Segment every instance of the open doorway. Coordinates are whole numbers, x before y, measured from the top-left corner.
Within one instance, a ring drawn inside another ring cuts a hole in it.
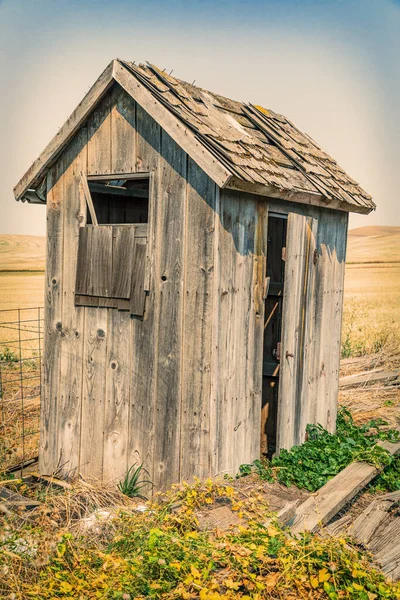
[[[280,358],[283,292],[285,273],[285,257],[287,226],[287,217],[283,215],[277,215],[271,214],[268,219],[267,263],[266,276],[269,283],[265,303],[264,339],[263,350],[263,373],[261,427],[261,455],[271,458],[276,450],[278,401],[280,366]]]

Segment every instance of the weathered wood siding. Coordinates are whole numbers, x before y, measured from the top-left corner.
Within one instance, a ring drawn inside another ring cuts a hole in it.
[[[250,462],[259,457],[261,410],[263,338],[264,314],[263,290],[266,262],[268,204],[263,198],[233,191],[221,190],[217,218],[218,250],[215,282],[216,308],[213,337],[213,349],[216,354],[214,359],[213,390],[215,429],[215,472],[236,474],[241,463]]]
[[[296,206],[238,192],[219,189],[210,179],[130,96],[116,84],[106,95],[50,171],[47,180],[47,220],[48,224],[44,368],[40,470],[47,474],[57,469],[119,481],[131,465],[143,463],[158,490],[180,479],[236,472],[240,464],[251,461],[259,456],[264,312],[263,291],[266,259],[268,210],[273,204],[282,210]],[[74,297],[80,226],[85,224],[85,209],[80,188],[80,171],[89,175],[117,173],[150,172],[150,200],[145,275],[146,305],[143,319],[112,308],[75,306]],[[309,385],[315,408],[313,418],[332,428],[335,420],[347,214],[309,208],[318,221],[318,246],[320,255],[315,285],[319,304],[315,306],[315,353],[319,361],[310,361]],[[333,321],[336,335],[332,346]]]

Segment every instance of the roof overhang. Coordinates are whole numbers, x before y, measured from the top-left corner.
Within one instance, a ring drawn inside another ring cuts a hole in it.
[[[90,114],[115,82],[121,86],[166,132],[220,188],[229,188],[300,203],[317,205],[329,208],[368,214],[372,209],[362,206],[357,206],[329,198],[319,193],[306,192],[294,189],[286,190],[272,186],[246,182],[233,174],[201,142],[187,126],[157,99],[121,61],[114,59],[109,64],[64,124],[14,188],[15,199],[29,202],[42,204],[46,198],[36,190],[43,187],[43,181],[48,171],[78,130],[85,122]]]

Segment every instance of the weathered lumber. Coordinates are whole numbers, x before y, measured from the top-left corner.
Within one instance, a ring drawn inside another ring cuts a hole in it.
[[[394,581],[400,580],[400,517],[396,517],[386,528],[380,541],[381,545],[378,551],[375,550],[375,557],[388,577]]]
[[[316,219],[293,213],[289,213],[286,246],[286,261],[282,320],[284,324],[282,331],[282,353],[280,365],[279,401],[277,443],[278,449],[290,448],[303,442],[305,436],[307,423],[312,422],[310,418],[314,414],[308,380],[308,360],[312,355],[309,347],[313,347],[315,290],[316,264],[315,258],[317,249],[316,243],[318,224]]]
[[[350,514],[345,514],[344,516],[338,519],[326,527],[323,531],[327,533],[332,536],[337,536],[342,534],[352,522],[352,518]]]
[[[34,509],[41,505],[40,502],[23,496],[17,492],[14,492],[3,486],[0,486],[0,499],[4,505],[5,504],[7,509],[13,510],[17,510],[22,508],[28,510]]]
[[[364,462],[354,462],[344,469],[315,493],[301,505],[298,507],[292,528],[292,532],[297,534],[303,531],[315,531],[321,526],[329,522],[341,508],[372,480],[381,470],[373,465],[368,464]],[[382,442],[378,444],[393,455],[400,452],[400,443]]]
[[[145,278],[146,244],[144,239],[137,240],[135,239],[132,257],[133,268],[132,281],[132,286],[130,294],[130,310],[132,315],[143,316],[145,307],[144,276]]]
[[[214,280],[214,229],[216,192],[214,183],[193,161],[188,160],[187,184],[186,249],[184,279],[183,333],[182,373],[180,475],[181,479],[190,479],[194,474],[201,479],[209,475],[213,458],[212,445],[210,438],[210,425],[213,418],[212,405],[210,401],[212,375],[210,367],[212,352],[212,328],[207,324],[212,323]],[[198,228],[198,223],[202,223],[202,227]]]
[[[400,384],[400,369],[387,370],[380,368],[378,368],[353,375],[341,377],[339,381],[339,387],[342,389],[348,389],[354,387],[364,386],[370,384],[382,383],[386,385],[389,384]]]
[[[63,263],[63,248],[64,236],[63,223],[65,208],[63,195],[64,185],[62,156],[51,169],[47,177],[47,232],[45,289],[43,379],[41,400],[40,439],[40,451],[39,468],[41,473],[50,474],[56,470],[59,462],[58,448],[57,407],[59,403],[60,365],[61,349],[60,345],[62,330]]]
[[[347,533],[352,537],[362,544],[367,545],[388,516],[387,511],[393,503],[392,501],[380,497],[373,501],[356,519],[349,527]]]

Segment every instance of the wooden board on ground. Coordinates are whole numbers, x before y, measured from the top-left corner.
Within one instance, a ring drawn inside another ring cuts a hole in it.
[[[291,529],[293,534],[297,534],[304,531],[315,531],[321,526],[329,522],[339,511],[348,502],[381,471],[373,465],[368,464],[364,462],[354,462],[344,469],[315,493],[301,505],[297,509],[293,525]],[[400,453],[400,442],[395,443],[385,442],[379,442],[379,445],[387,450],[393,455]]]
[[[380,368],[340,378],[339,382],[339,386],[341,389],[345,389],[379,383],[386,385],[400,384],[400,369],[387,370]]]

